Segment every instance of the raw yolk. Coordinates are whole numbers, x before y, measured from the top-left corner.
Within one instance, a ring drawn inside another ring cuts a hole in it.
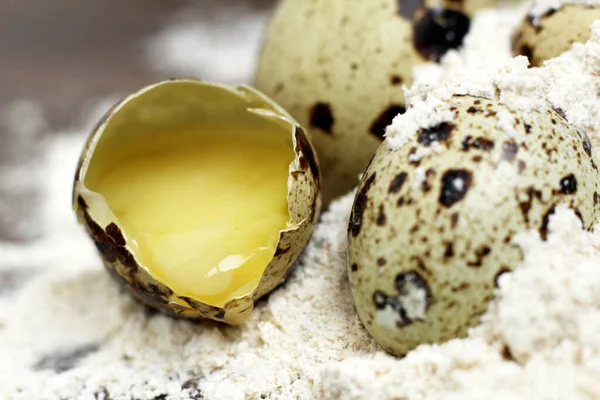
[[[289,217],[287,198],[288,167],[293,158],[291,146],[286,142],[258,143],[248,139],[241,140],[219,139],[217,135],[198,135],[205,137],[178,148],[135,157],[112,167],[89,188],[101,194],[115,215],[131,249],[139,263],[157,279],[167,285],[179,296],[187,296],[214,306],[223,306],[228,300],[251,293],[256,288],[263,273],[275,252],[279,231],[286,228]]]

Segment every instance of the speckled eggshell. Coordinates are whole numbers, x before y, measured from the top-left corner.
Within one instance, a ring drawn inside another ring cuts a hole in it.
[[[570,126],[560,113],[549,107],[542,112],[513,112],[497,101],[467,96],[454,96],[449,101],[455,120],[429,129],[422,129],[405,145],[394,151],[384,141],[363,176],[355,198],[349,224],[348,271],[355,304],[363,324],[379,344],[390,353],[401,356],[420,344],[440,342],[466,335],[468,328],[477,324],[493,295],[493,290],[500,275],[515,268],[523,257],[519,248],[511,242],[516,233],[535,229],[545,240],[549,218],[558,204],[566,204],[573,208],[588,230],[598,221],[599,176],[587,137]],[[434,150],[430,155],[410,162],[409,157],[424,149]],[[508,134],[498,126],[512,126],[514,132]]]
[[[296,260],[308,243],[318,219],[321,207],[319,166],[314,150],[306,133],[287,113],[271,100],[255,90],[245,86],[236,87],[190,80],[171,80],[149,86],[119,102],[101,120],[84,146],[76,172],[73,191],[73,207],[78,219],[94,242],[107,270],[128,291],[148,306],[171,315],[195,319],[204,318],[232,324],[242,323],[251,314],[255,301],[270,292],[285,280]],[[272,259],[265,269],[256,289],[248,295],[231,300],[222,307],[212,306],[174,292],[166,285],[154,277],[151,272],[139,264],[131,250],[117,220],[107,219],[94,214],[90,193],[84,186],[85,172],[94,154],[95,146],[113,119],[120,114],[119,124],[138,123],[137,119],[164,115],[169,119],[169,113],[163,104],[171,104],[185,114],[190,103],[195,114],[215,109],[215,102],[222,102],[223,120],[261,117],[288,129],[295,156],[290,166],[288,180],[288,208],[290,215],[288,229],[280,231],[276,250]],[[155,110],[153,113],[136,112],[145,109]],[[218,101],[213,97],[216,92],[220,95]],[[128,112],[132,117],[122,116]]]
[[[263,48],[254,85],[282,105],[300,124],[308,128],[320,160],[324,183],[323,187],[325,203],[356,186],[358,177],[381,142],[385,128],[405,107],[403,85],[411,86],[412,68],[417,64],[438,60],[448,49],[460,46],[471,24],[467,14],[493,2],[489,0],[456,1],[382,0],[355,1],[341,0],[282,0],[277,7]],[[434,6],[441,4],[448,8],[444,11],[432,11]]]
[[[539,21],[535,21],[532,15],[526,16],[512,38],[512,48],[514,56],[521,55],[527,56],[532,66],[540,66],[545,61],[558,56],[572,47],[573,43],[581,43],[587,41],[590,37],[590,29],[593,22],[600,18],[600,4],[596,6],[581,4],[566,4],[555,10],[551,10],[540,17]]]

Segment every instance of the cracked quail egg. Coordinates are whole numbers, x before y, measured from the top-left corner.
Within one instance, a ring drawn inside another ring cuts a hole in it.
[[[521,250],[511,242],[516,233],[535,229],[545,241],[549,219],[558,204],[566,204],[574,210],[588,231],[597,223],[600,209],[598,205],[599,176],[588,138],[569,125],[560,112],[549,106],[544,111],[514,111],[497,100],[466,96],[453,96],[446,102],[453,116],[451,121],[417,131],[406,144],[394,149],[386,141],[380,146],[362,178],[355,198],[349,223],[348,272],[355,304],[363,324],[378,343],[388,352],[401,356],[422,343],[437,343],[466,335],[468,328],[476,325],[491,299],[499,275],[514,269],[522,259]],[[406,113],[393,123],[402,124]]]
[[[590,37],[590,29],[593,22],[600,18],[600,2],[580,3],[571,3],[567,1],[555,9],[550,9],[538,17],[533,14],[536,7],[536,2],[532,7],[513,36],[512,41],[513,56],[522,55],[527,56],[532,66],[540,66],[545,61],[558,56],[572,47],[573,43],[587,41]]]
[[[358,175],[363,171],[370,157],[382,141],[385,128],[397,114],[404,112],[405,106],[403,86],[411,86],[413,66],[430,61],[438,61],[449,50],[460,46],[469,29],[471,13],[495,2],[490,0],[441,1],[433,0],[370,0],[366,1],[326,0],[308,1],[282,0],[276,9],[261,55],[255,81],[256,87],[277,101],[304,126],[308,128],[322,165],[324,198],[325,203],[355,187]]]
[[[232,324],[240,323],[248,317],[256,300],[271,291],[284,280],[294,262],[308,242],[320,211],[320,180],[318,164],[311,144],[303,129],[281,108],[258,92],[246,86],[234,87],[189,80],[170,80],[147,87],[127,97],[110,110],[94,130],[83,151],[76,173],[73,195],[73,206],[79,220],[94,241],[108,271],[131,292],[148,305],[171,314],[191,318],[208,318]]]

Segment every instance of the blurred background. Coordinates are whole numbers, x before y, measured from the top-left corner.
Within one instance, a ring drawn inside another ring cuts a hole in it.
[[[171,77],[189,77],[233,83],[249,82],[252,76],[265,27],[276,0],[0,0],[0,242],[20,244],[37,239],[42,233],[36,223],[36,215],[41,199],[39,178],[43,179],[42,166],[48,138],[69,131],[70,127],[82,125],[94,115],[93,111],[147,84]]]

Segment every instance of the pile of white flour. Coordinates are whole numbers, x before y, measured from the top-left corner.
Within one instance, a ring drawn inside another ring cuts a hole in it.
[[[468,337],[437,346],[421,346],[401,360],[381,352],[360,324],[350,294],[345,261],[347,221],[353,197],[351,193],[333,203],[320,222],[310,244],[287,283],[258,304],[248,322],[238,327],[176,320],[150,312],[120,291],[104,270],[93,245],[76,222],[69,203],[75,163],[91,125],[54,137],[48,148],[42,181],[47,190],[40,221],[44,236],[29,245],[0,244],[0,273],[16,270],[32,273],[12,294],[0,294],[0,399],[78,400],[297,399],[600,399],[600,228],[595,234],[581,230],[579,220],[571,211],[562,208],[551,218],[549,239],[543,243],[535,232],[520,235],[517,240],[526,257],[515,273],[502,275],[497,298],[480,325]],[[426,82],[434,86],[444,78],[459,85],[465,68],[476,68],[493,59],[489,73],[507,72],[515,99],[525,101],[546,98],[564,111],[570,122],[600,138],[600,24],[595,24],[593,38],[540,69],[526,69],[522,59],[510,60],[509,33],[525,14],[522,8],[477,14],[463,50],[449,54],[441,66],[427,65],[416,70],[418,84],[409,93],[416,97],[423,96]]]

